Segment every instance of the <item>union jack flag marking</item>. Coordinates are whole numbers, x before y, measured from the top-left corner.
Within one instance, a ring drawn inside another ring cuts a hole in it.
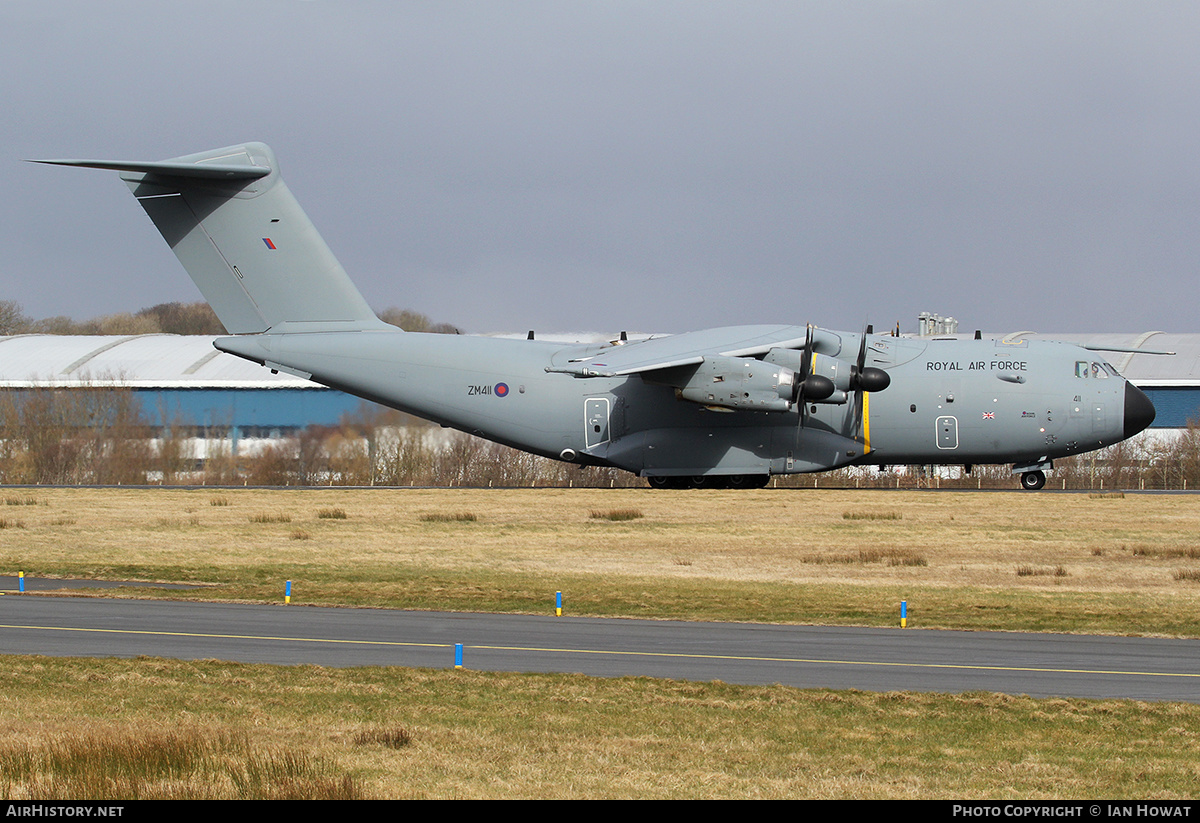
[[[983,412],[983,419],[988,420],[994,419],[994,412]]]

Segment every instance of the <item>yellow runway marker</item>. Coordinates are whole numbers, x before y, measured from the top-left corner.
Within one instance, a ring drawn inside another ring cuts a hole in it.
[[[103,633],[125,635],[159,636],[166,637],[187,637],[207,639],[227,639],[276,641],[310,643],[321,643],[436,648],[446,648],[454,645],[443,643],[423,643],[377,640],[360,640],[244,635],[136,630],[43,626],[6,625],[0,624],[0,629],[20,629],[73,632]]]

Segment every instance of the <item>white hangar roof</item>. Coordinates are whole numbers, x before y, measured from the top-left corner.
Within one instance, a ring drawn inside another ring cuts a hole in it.
[[[163,334],[119,336],[20,335],[0,337],[0,388],[17,388],[37,385],[80,386],[117,385],[133,388],[319,388],[318,384],[283,373],[274,374],[257,364],[217,351],[212,344],[216,336],[186,336]],[[1136,384],[1144,386],[1171,386],[1200,385],[1200,334],[1179,334],[1156,331],[1127,333],[1060,334],[1021,331],[1004,334],[988,333],[984,338],[1017,342],[1036,339],[1088,345],[1109,345],[1153,351],[1175,351],[1174,356],[1098,351],[1096,357],[1105,359]],[[947,335],[963,339],[971,335]]]
[[[317,388],[318,384],[282,373],[276,374],[252,362],[220,352],[213,347],[214,336],[184,336],[164,334],[125,336],[20,335],[0,337],[0,389],[50,385],[68,387],[116,385],[133,388]]]

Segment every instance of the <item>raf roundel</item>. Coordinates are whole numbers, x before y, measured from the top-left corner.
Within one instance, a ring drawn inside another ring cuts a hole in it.
[[[507,396],[509,392],[509,388],[506,383],[500,382],[494,388],[495,395],[502,398]]]

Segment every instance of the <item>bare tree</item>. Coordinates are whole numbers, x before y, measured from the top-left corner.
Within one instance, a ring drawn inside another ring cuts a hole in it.
[[[0,456],[0,479],[9,483],[73,484],[116,484],[145,483],[150,454],[148,428],[137,399],[129,388],[85,387],[79,389],[33,388],[5,392],[0,403],[0,436],[5,444]]]
[[[0,302],[0,335],[10,335],[24,333],[28,330],[32,321],[24,314],[22,306],[15,301],[5,300]]]
[[[424,332],[448,334],[461,334],[461,330],[449,323],[435,323],[426,315],[412,310],[390,307],[377,313],[378,317],[385,322],[410,332]]]
[[[199,301],[190,303],[175,302],[159,304],[139,310],[135,316],[142,318],[152,318],[161,332],[182,335],[219,335],[227,333],[225,329],[208,303]]]

